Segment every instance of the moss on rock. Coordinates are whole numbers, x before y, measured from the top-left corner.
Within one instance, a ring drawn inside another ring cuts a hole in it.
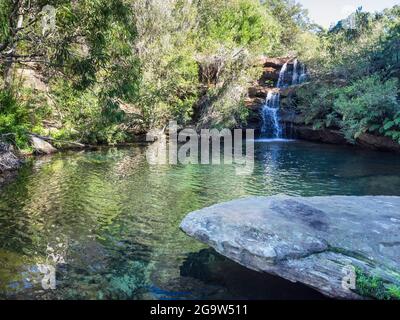
[[[365,297],[377,299],[382,300],[400,300],[400,286],[395,284],[389,283],[384,279],[378,276],[372,276],[367,274],[362,270],[360,268],[356,268],[356,293],[357,293]]]

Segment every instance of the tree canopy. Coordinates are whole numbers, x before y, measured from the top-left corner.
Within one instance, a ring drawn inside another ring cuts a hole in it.
[[[396,140],[400,139],[398,100],[400,16],[399,5],[375,14],[364,12],[361,8],[350,17],[355,27],[348,28],[348,20],[341,21],[333,28],[326,30],[310,21],[306,10],[295,1],[283,0],[115,0],[12,0],[0,2],[0,67],[2,74],[0,81],[0,134],[13,133],[18,146],[27,147],[26,134],[30,132],[91,143],[116,143],[128,140],[132,135],[145,132],[154,127],[162,127],[172,118],[183,124],[231,128],[245,126],[249,113],[244,103],[249,83],[260,75],[260,68],[255,62],[261,56],[297,56],[307,64],[312,76],[309,88],[298,94],[297,107],[314,126],[339,126],[350,138],[367,131],[389,136]],[[43,28],[43,21],[48,18],[45,8],[55,8],[54,29]],[[326,84],[333,78],[337,80],[335,85]],[[375,94],[384,98],[368,99]]]

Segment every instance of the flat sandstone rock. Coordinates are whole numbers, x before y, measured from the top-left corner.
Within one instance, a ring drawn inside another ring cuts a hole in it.
[[[378,298],[387,297],[396,298],[400,287],[400,197],[352,197],[338,196],[302,198],[304,197],[274,196],[270,197],[254,197],[241,199],[217,205],[187,214],[181,225],[181,229],[189,235],[204,243],[208,244],[221,254],[251,269],[276,275],[294,282],[301,282],[330,297],[350,299],[360,299],[361,295]],[[378,280],[378,286],[369,286],[372,279]]]

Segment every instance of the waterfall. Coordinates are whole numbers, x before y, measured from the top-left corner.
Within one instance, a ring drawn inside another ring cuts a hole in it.
[[[295,85],[300,84],[306,81],[308,76],[307,73],[306,68],[304,63],[299,63],[298,59],[295,59],[294,61],[293,70],[292,85]]]
[[[294,61],[293,70],[292,85],[294,85],[298,84],[299,79],[298,66],[298,59],[295,59]]]
[[[299,83],[302,83],[306,81],[308,77],[307,71],[305,65],[306,64],[301,64],[301,72],[299,78]]]
[[[278,88],[280,88],[284,87],[285,78],[286,78],[287,67],[288,63],[286,62],[283,66],[281,70],[280,69],[279,77],[277,85]]]
[[[277,91],[269,91],[267,95],[265,103],[261,110],[262,122],[261,132],[263,136],[278,139],[282,139],[282,129],[279,117],[280,101],[280,91],[279,89],[288,87],[291,84],[285,83],[285,82],[288,77],[288,61],[282,67],[279,73],[279,76],[277,84]],[[295,85],[300,84],[307,80],[308,75],[306,68],[304,64],[295,59],[293,63],[293,72],[292,76],[291,85]]]
[[[269,91],[267,96],[266,101],[262,109],[262,125],[261,130],[262,134],[264,134],[276,139],[282,138],[282,130],[278,115],[280,103],[280,92],[275,92]]]
[[[267,95],[266,100],[261,112],[262,116],[262,122],[261,133],[266,136],[278,139],[282,138],[282,129],[279,118],[280,98],[280,94],[279,89],[277,92],[269,91]],[[286,86],[285,81],[287,74],[288,61],[282,67],[279,74],[279,78],[277,84],[277,88],[281,88]]]

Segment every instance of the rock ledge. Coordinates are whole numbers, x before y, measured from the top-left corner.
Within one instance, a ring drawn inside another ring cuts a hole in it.
[[[379,298],[368,285],[367,279],[378,279],[382,287],[378,289],[396,293],[400,286],[400,197],[347,197],[341,196],[304,198],[300,197],[275,196],[271,197],[254,197],[241,199],[217,205],[188,214],[181,224],[181,229],[189,235],[209,245],[221,254],[251,269],[276,275],[294,282],[301,282],[330,297],[348,299],[360,299],[362,294],[371,298]],[[389,298],[398,298],[396,294]]]

